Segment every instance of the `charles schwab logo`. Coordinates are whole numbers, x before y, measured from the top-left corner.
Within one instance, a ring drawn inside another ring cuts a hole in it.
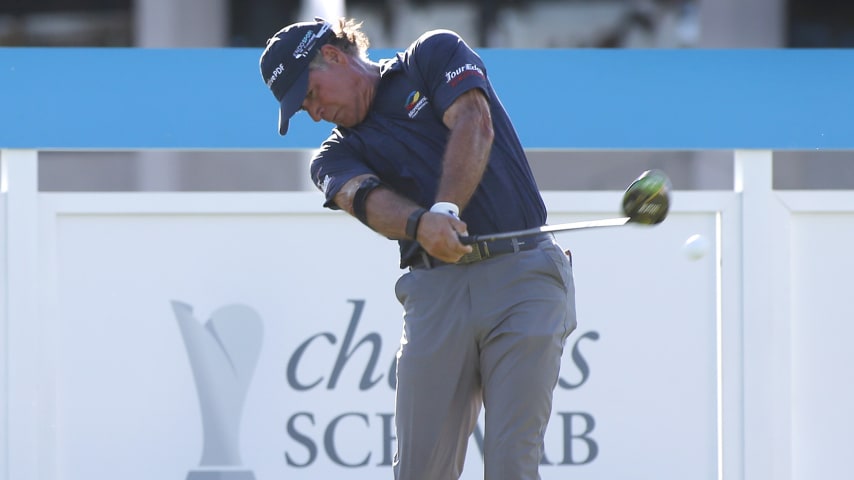
[[[360,392],[384,390],[391,400],[378,411],[364,411],[321,401],[311,408],[289,411],[283,420],[286,438],[282,460],[288,469],[327,468],[391,468],[395,449],[394,416],[392,412],[396,373],[396,358],[383,356],[383,337],[378,331],[364,331],[362,324],[366,300],[348,300],[352,307],[347,320],[324,319],[323,324],[342,326],[309,333],[288,352],[283,379],[291,392],[316,396],[351,394],[355,389]],[[252,308],[244,305],[229,305],[215,311],[208,322],[202,324],[194,317],[192,307],[179,301],[171,303],[186,345],[197,388],[204,432],[202,457],[199,466],[189,471],[186,480],[255,480],[255,472],[242,466],[238,441],[243,405],[261,349],[263,330],[261,318]],[[586,465],[595,461],[599,455],[595,416],[586,411],[555,411],[550,428],[561,431],[559,445],[550,445],[540,462],[545,469]],[[593,372],[580,347],[600,337],[596,331],[575,335],[574,345],[568,347],[573,367],[559,377],[556,394],[583,388]],[[472,438],[478,451],[483,454],[483,429],[476,425]]]
[[[350,383],[361,392],[377,389],[386,389],[391,399],[396,383],[395,357],[382,358],[383,338],[377,331],[359,332],[366,300],[350,300],[352,312],[344,331],[320,331],[305,338],[289,355],[286,370],[286,378],[289,388],[296,392],[332,393],[343,399],[341,392],[352,392],[343,383]],[[290,412],[285,429],[289,439],[284,454],[287,467],[304,469],[320,464],[348,468],[391,467],[395,449],[394,415],[391,411],[393,401],[389,401],[386,411],[368,412],[345,407],[332,411],[319,405],[314,409]],[[561,445],[551,445],[540,463],[545,469],[586,465],[595,461],[599,454],[595,417],[592,413],[583,411],[555,411],[550,428],[560,430]],[[567,345],[574,370],[570,369],[558,381],[557,395],[583,387],[591,376],[591,368],[580,347],[591,341],[598,341],[600,335],[593,330],[576,336],[573,346]],[[476,448],[483,455],[483,429],[477,424],[472,435]],[[356,437],[342,433],[344,424],[357,425],[366,431]],[[329,363],[325,374],[318,373],[318,358],[326,358]],[[342,382],[348,371],[355,382]],[[328,324],[339,323],[333,320],[323,321]]]
[[[455,86],[464,79],[474,75],[478,76],[482,78],[485,76],[482,69],[476,65],[467,63],[454,70],[446,72],[445,77],[446,83]]]
[[[213,312],[209,321],[203,325],[194,317],[192,306],[173,300],[172,307],[185,343],[196,385],[203,424],[203,449],[199,467],[189,471],[186,480],[255,480],[253,470],[242,469],[239,444],[239,437],[243,406],[259,356],[262,344],[263,328],[260,316],[250,307],[243,305],[228,305]]]

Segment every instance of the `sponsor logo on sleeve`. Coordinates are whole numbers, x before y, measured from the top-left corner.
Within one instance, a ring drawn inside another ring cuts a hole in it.
[[[446,83],[452,86],[455,86],[468,77],[475,75],[481,78],[485,78],[483,71],[479,66],[468,63],[445,73],[445,77]]]

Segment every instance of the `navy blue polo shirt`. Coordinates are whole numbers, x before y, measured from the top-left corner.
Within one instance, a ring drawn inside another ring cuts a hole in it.
[[[368,173],[374,174],[395,191],[428,209],[435,203],[444,152],[449,131],[442,121],[445,110],[464,92],[478,87],[488,98],[493,122],[494,138],[489,160],[481,182],[461,214],[470,234],[484,234],[539,227],[546,223],[546,210],[515,129],[492,87],[482,60],[457,34],[446,30],[426,32],[406,50],[389,59],[381,61],[381,77],[373,103],[365,119],[353,128],[335,128],[311,162],[311,177],[326,197],[325,208],[338,209],[333,199],[344,184],[355,176]],[[410,241],[400,240],[401,252],[411,252]]]

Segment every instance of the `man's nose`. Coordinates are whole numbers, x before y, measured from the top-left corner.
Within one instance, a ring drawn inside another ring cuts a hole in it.
[[[315,122],[319,122],[321,120],[320,113],[320,109],[318,104],[309,100],[305,100],[302,106],[304,110],[308,113]]]

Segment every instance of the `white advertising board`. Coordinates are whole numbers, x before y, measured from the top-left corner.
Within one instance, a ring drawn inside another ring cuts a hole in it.
[[[393,451],[393,362],[401,331],[401,310],[392,289],[399,274],[396,244],[369,231],[347,215],[318,212],[182,212],[174,205],[168,213],[60,213],[51,229],[44,256],[54,276],[46,283],[45,349],[50,351],[44,371],[52,398],[41,405],[40,428],[45,458],[58,479],[114,478],[149,479],[390,478]],[[691,262],[681,252],[682,241],[695,232],[715,241],[717,226],[714,213],[675,213],[659,227],[636,226],[558,234],[559,241],[574,252],[579,327],[567,344],[541,471],[543,478],[717,479],[718,452],[716,255]],[[470,444],[464,479],[483,478],[476,437]],[[557,207],[550,223],[601,218],[600,214],[561,213]]]
[[[854,255],[850,254],[854,241],[854,215],[848,211],[792,215],[791,228],[791,289],[794,294],[790,300],[792,316],[791,390],[793,409],[791,413],[792,430],[793,478],[838,478],[841,472],[847,471],[851,431],[854,426],[854,414],[848,406],[854,404],[854,376],[850,367],[854,362],[854,353],[849,342],[854,336],[854,304],[846,294],[851,289],[848,281],[854,268]],[[829,206],[852,206],[852,196],[824,203]]]
[[[0,234],[0,347],[6,353],[7,337],[7,310],[6,293],[8,286],[6,254],[7,250],[6,243],[6,194],[0,191],[0,227],[4,230]],[[8,407],[7,374],[7,356],[4,352],[0,357],[0,412],[6,412]],[[0,464],[6,465],[7,440],[8,430],[5,414],[0,414]]]

